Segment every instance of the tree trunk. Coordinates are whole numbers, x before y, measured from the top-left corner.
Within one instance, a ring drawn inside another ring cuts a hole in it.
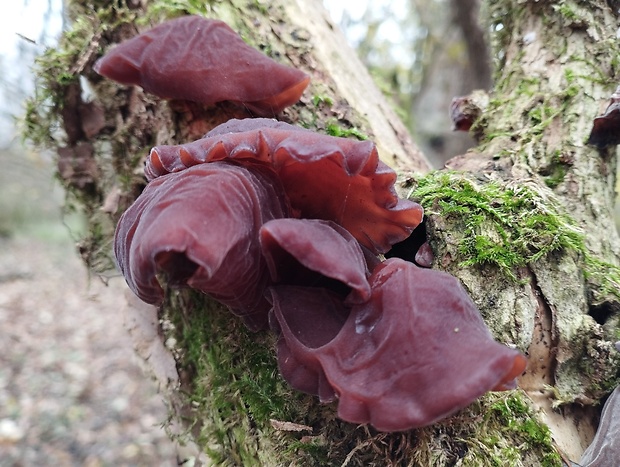
[[[617,18],[606,2],[489,1],[486,9],[495,27],[496,57],[502,64],[493,96],[472,130],[481,144],[474,150],[449,162],[448,167],[462,171],[426,173],[430,167],[316,0],[278,1],[230,0],[218,2],[146,1],[109,2],[73,0],[69,7],[74,22],[59,46],[38,60],[41,93],[27,105],[26,136],[40,144],[58,148],[59,177],[68,191],[67,205],[85,211],[89,231],[80,244],[80,253],[93,272],[104,275],[113,268],[111,245],[115,221],[143,189],[142,163],[150,146],[191,141],[228,118],[246,116],[243,110],[225,104],[208,108],[156,99],[137,88],[119,86],[94,74],[91,64],[110,46],[169,16],[196,13],[225,20],[251,45],[310,74],[313,82],[298,105],[286,110],[280,118],[321,132],[364,133],[377,142],[383,160],[402,171],[399,188],[426,208],[426,234],[435,254],[435,267],[450,271],[463,282],[498,339],[528,352],[531,360],[518,390],[486,395],[456,416],[426,428],[403,433],[384,434],[337,420],[333,407],[291,390],[278,375],[272,334],[250,332],[218,304],[190,291],[170,292],[160,310],[129,300],[128,321],[139,353],[158,379],[171,407],[171,434],[198,447],[198,461],[226,465],[561,465],[561,455],[576,461],[592,436],[598,402],[618,383],[620,359],[612,344],[619,337],[618,240],[612,218],[616,164],[616,149],[597,150],[585,144],[593,119],[615,87],[611,81],[618,54],[616,39]],[[86,102],[82,77],[94,93]]]
[[[616,35],[617,13],[605,2],[503,2],[487,4],[494,30],[502,29],[495,37],[500,68],[490,103],[472,129],[479,141],[479,147],[447,163],[449,168],[469,171],[469,182],[457,181],[476,190],[476,196],[466,202],[481,202],[480,193],[484,193],[490,208],[461,209],[456,216],[440,208],[435,216],[429,216],[430,234],[443,265],[462,279],[497,334],[529,351],[530,363],[519,385],[541,410],[542,420],[549,425],[559,447],[575,461],[590,438],[586,420],[593,424],[596,418],[591,409],[619,382],[619,360],[612,343],[618,338],[619,262],[620,247],[613,217],[617,156],[615,146],[599,149],[586,144],[594,119],[605,107],[617,84],[613,81],[618,51]],[[519,281],[505,281],[497,273],[490,282],[487,274],[503,269]],[[448,189],[454,180],[444,179]],[[443,203],[455,201],[449,194]],[[463,262],[474,266],[462,269]],[[432,202],[440,203],[441,195]]]

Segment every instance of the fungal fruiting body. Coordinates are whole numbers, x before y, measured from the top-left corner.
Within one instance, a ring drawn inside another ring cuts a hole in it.
[[[123,84],[139,85],[146,91],[166,99],[180,99],[203,103],[208,105],[223,101],[231,101],[240,103],[259,115],[272,116],[298,101],[309,82],[309,77],[301,71],[278,63],[248,45],[225,22],[196,16],[184,16],[161,24],[118,45],[95,63],[94,69],[100,74]]]
[[[428,425],[461,409],[489,390],[504,390],[516,387],[515,379],[525,370],[526,360],[521,353],[494,341],[474,304],[455,278],[444,272],[421,268],[397,258],[388,259],[374,268],[370,277],[361,250],[338,256],[338,272],[322,261],[309,261],[320,247],[299,248],[311,234],[311,230],[330,230],[331,224],[309,225],[314,221],[292,219],[270,221],[261,228],[261,244],[268,259],[274,249],[273,244],[297,257],[301,267],[312,267],[315,271],[328,276],[331,281],[308,281],[304,287],[285,280],[270,288],[273,304],[271,323],[279,330],[278,359],[281,374],[296,389],[317,395],[325,402],[338,400],[338,417],[354,423],[370,423],[380,431],[398,431]],[[320,239],[341,235],[341,240],[330,240],[333,249],[343,249],[349,234],[336,231],[313,236]],[[291,269],[291,259],[282,264],[286,271]],[[267,259],[273,269],[281,266]],[[279,227],[286,221],[286,230]],[[345,276],[340,270],[350,271]],[[274,231],[284,230],[275,236]]]
[[[160,304],[165,296],[157,277],[163,273],[168,284],[175,286],[189,286],[211,295],[244,319],[249,328],[256,330],[266,327],[269,305],[264,296],[264,290],[269,279],[267,265],[260,251],[258,232],[263,223],[272,219],[288,216],[289,209],[280,184],[273,171],[263,166],[248,168],[222,162],[196,166],[182,172],[159,178],[148,185],[132,206],[122,215],[117,226],[114,245],[117,262],[129,286],[138,297],[147,303]]]
[[[597,116],[593,121],[593,125],[587,143],[594,146],[601,148],[609,146],[614,146],[620,144],[620,85],[611,96],[610,102],[603,115]]]
[[[144,301],[159,304],[165,296],[159,281],[163,276],[170,285],[195,287],[226,305],[254,331],[268,326],[278,334],[278,361],[281,374],[294,388],[318,395],[322,401],[338,401],[338,415],[346,421],[371,424],[381,431],[399,431],[430,424],[465,406],[488,390],[510,389],[526,364],[520,352],[494,342],[471,299],[452,276],[394,258],[381,262],[376,255],[407,237],[422,219],[422,208],[416,203],[398,198],[394,190],[395,173],[379,161],[374,144],[321,135],[269,119],[231,120],[196,142],[177,146],[158,146],[151,151],[146,168],[149,185],[119,220],[115,240],[115,255],[131,289]]]
[[[331,220],[345,228],[363,245],[376,253],[385,253],[393,244],[405,239],[422,220],[423,210],[418,204],[399,198],[394,191],[395,172],[380,160],[374,143],[324,135],[270,119],[246,119],[230,121],[212,130],[203,138],[194,142],[176,146],[158,146],[152,149],[147,161],[145,172],[149,180],[170,172],[176,172],[197,164],[221,160],[257,161],[270,165],[278,174],[292,207],[298,217]]]
[[[369,269],[361,246],[347,230],[333,222],[315,219],[292,219],[275,219],[264,224],[260,230],[260,244],[273,280],[274,284],[326,286],[333,285],[334,281],[343,285],[341,290],[352,291],[355,299],[364,301],[369,299],[371,291],[368,283]]]

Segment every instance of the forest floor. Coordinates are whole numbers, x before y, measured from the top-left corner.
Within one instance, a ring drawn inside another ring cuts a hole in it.
[[[161,426],[167,416],[167,410],[157,393],[155,383],[143,374],[123,324],[124,284],[120,278],[112,279],[107,286],[97,278],[90,278],[70,244],[45,241],[34,238],[0,240],[0,466],[177,466],[175,448]]]
[[[51,159],[23,150],[0,152],[0,235],[0,467],[16,466],[177,466],[176,449],[162,427],[168,416],[168,411],[156,388],[156,383],[143,373],[124,325],[125,284],[121,277],[111,278],[106,286],[99,278],[90,275],[80,260],[73,237],[79,237],[79,220],[60,216],[64,195],[53,179]],[[72,222],[78,227],[68,228],[62,222]]]

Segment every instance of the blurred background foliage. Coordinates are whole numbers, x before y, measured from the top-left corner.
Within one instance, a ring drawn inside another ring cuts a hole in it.
[[[384,93],[391,99],[398,112],[409,128],[416,142],[438,168],[451,157],[465,152],[474,143],[468,134],[452,132],[449,114],[450,103],[453,97],[469,94],[474,89],[489,89],[491,85],[490,54],[485,31],[479,20],[480,0],[431,0],[357,1],[354,8],[346,8],[342,0],[323,0],[332,14]]]
[[[33,74],[33,62],[46,48],[54,45],[63,25],[62,0],[20,0],[12,2],[11,9],[7,7],[0,19],[0,239],[15,236],[28,236],[43,240],[67,242],[73,240],[64,224],[69,223],[73,229],[79,229],[79,216],[67,215],[62,207],[64,203],[64,192],[54,178],[54,154],[25,144],[22,137],[20,120],[24,112],[24,100],[37,91]]]

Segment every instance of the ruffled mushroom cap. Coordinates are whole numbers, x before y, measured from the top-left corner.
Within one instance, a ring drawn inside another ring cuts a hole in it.
[[[346,308],[329,292],[322,289],[272,287],[273,314],[281,333],[278,349],[278,358],[282,374],[295,388],[321,395],[324,400],[330,400],[330,395],[338,397],[338,416],[344,420],[356,423],[370,423],[380,431],[399,431],[428,425],[463,408],[487,391],[514,387],[514,380],[525,370],[526,360],[521,353],[494,341],[473,303],[455,278],[445,273],[417,267],[402,260],[393,258],[386,261],[373,271],[370,281],[372,296],[368,302],[352,307],[350,314],[338,330]],[[313,327],[315,323],[325,323],[320,331]]]
[[[180,99],[204,103],[208,105],[223,101],[232,101],[241,103],[257,114],[268,116],[277,114],[285,108],[297,102],[309,82],[309,77],[299,70],[281,65],[248,45],[227,25],[221,21],[195,16],[186,16],[165,22],[141,34],[118,45],[95,63],[94,70],[100,74],[123,84],[138,85],[148,92],[167,99]]]
[[[139,298],[148,303],[160,304],[164,296],[157,275],[164,273],[170,285],[189,286],[209,294],[243,318],[249,328],[254,330],[266,327],[269,307],[263,293],[269,281],[269,273],[259,245],[258,232],[263,224],[272,219],[287,216],[289,210],[280,184],[272,169],[256,165],[251,170],[228,163],[219,162],[197,166],[182,172],[161,177],[149,184],[135,202],[121,217],[117,226],[114,246],[117,262],[130,288]]]
[[[356,300],[365,301],[370,298],[369,273],[363,251],[359,244],[348,231],[333,222],[313,219],[275,219],[264,224],[260,230],[260,244],[274,283],[290,285],[311,285],[315,287],[326,287],[343,293],[341,299],[352,293]]]
[[[380,161],[374,143],[324,135],[270,119],[246,119],[230,121],[214,129],[203,138],[191,143],[175,146],[158,146],[152,149],[145,168],[147,179],[151,180],[163,174],[180,171],[197,164],[228,159],[243,163],[259,161],[271,165],[278,174],[293,208],[299,217],[331,220],[345,228],[363,245],[375,253],[385,253],[393,244],[405,239],[422,220],[423,210],[418,204],[398,198],[394,190],[395,172]]]

